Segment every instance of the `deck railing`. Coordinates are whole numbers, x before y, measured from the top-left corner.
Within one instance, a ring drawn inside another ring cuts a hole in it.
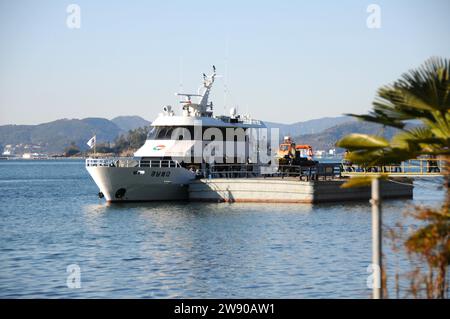
[[[341,175],[348,176],[359,176],[357,175],[365,176],[385,174],[389,174],[391,176],[417,176],[422,177],[442,175],[443,169],[445,164],[444,160],[434,159],[416,159],[403,162],[399,164],[395,164],[379,166],[369,166],[355,165],[344,160],[342,164],[343,171]]]
[[[341,163],[320,163],[312,166],[284,165],[270,166],[266,165],[248,164],[235,165],[229,164],[215,164],[205,171],[205,177],[212,178],[239,178],[262,177],[296,178],[304,180],[332,179],[341,177]]]
[[[107,159],[103,159],[88,158],[86,161],[86,167],[137,167],[160,168],[172,168],[181,167],[178,161],[172,160],[142,160],[115,158]]]

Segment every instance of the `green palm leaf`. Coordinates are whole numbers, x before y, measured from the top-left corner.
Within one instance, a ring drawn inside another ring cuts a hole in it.
[[[384,148],[389,146],[389,142],[382,137],[373,135],[361,134],[355,134],[357,133],[348,135],[342,139],[337,143],[337,146],[351,150],[364,149],[364,150],[377,149]]]
[[[397,162],[403,160],[416,157],[423,154],[446,155],[450,154],[450,63],[448,59],[436,58],[431,58],[420,67],[403,74],[399,80],[390,85],[380,88],[373,104],[373,109],[368,115],[360,115],[348,114],[361,120],[397,128],[404,131],[393,138],[389,143],[381,137],[358,134],[350,134],[339,141],[336,145],[353,151],[348,157],[356,163],[381,163],[391,161]],[[418,120],[423,123],[422,127],[410,129],[407,125],[407,120]]]

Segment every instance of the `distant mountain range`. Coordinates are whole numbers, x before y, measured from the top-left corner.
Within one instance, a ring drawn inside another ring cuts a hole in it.
[[[352,117],[342,116],[340,117],[328,117],[289,124],[276,123],[272,122],[264,121],[267,127],[272,128],[279,128],[279,132],[281,137],[286,136],[284,135],[295,136],[319,133],[327,129],[332,127],[346,122],[355,121]]]
[[[353,133],[358,133],[376,135],[380,135],[388,139],[392,138],[399,130],[389,127],[383,128],[383,126],[373,123],[364,122],[356,120],[351,120],[326,129],[316,134],[308,134],[294,135],[294,139],[297,144],[307,144],[313,146],[313,150],[328,150],[336,147],[335,146],[336,142],[346,135]]]
[[[39,145],[42,152],[55,153],[60,153],[73,142],[83,150],[87,149],[86,143],[95,133],[99,142],[112,142],[120,135],[137,128],[150,125],[150,122],[138,116],[121,116],[110,120],[102,118],[68,119],[63,119],[36,125],[6,125],[0,126],[0,149],[9,144],[14,145],[22,144]],[[382,133],[382,126],[361,122],[349,117],[342,116],[333,118],[329,117],[290,124],[286,124],[270,122],[265,122],[268,128],[278,127],[280,131],[280,138],[286,135],[292,136],[298,144],[310,144],[315,149],[327,150],[333,148],[337,140],[350,133],[357,133],[378,134]],[[395,130],[388,128],[383,131],[383,135],[389,138],[394,134]]]
[[[126,132],[130,130],[133,130],[140,127],[144,127],[150,125],[151,123],[152,122],[146,120],[139,116],[119,116],[112,119],[111,122],[115,123],[120,129]]]
[[[7,144],[16,145],[39,145],[42,152],[60,153],[66,147],[73,142],[83,150],[87,149],[86,143],[95,133],[98,142],[107,142],[112,141],[118,136],[136,128],[150,124],[151,123],[138,116],[122,116],[110,120],[102,118],[68,119],[57,120],[52,122],[35,125],[6,125],[0,126],[0,145],[2,148]]]

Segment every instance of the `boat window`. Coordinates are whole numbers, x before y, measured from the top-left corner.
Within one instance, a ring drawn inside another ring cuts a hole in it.
[[[194,126],[156,126],[151,129],[148,135],[147,139],[154,140],[194,140]],[[227,127],[213,127],[221,131],[223,140],[227,138]],[[230,141],[240,142],[242,140],[235,135],[234,135]],[[212,127],[204,126],[201,133],[203,137],[205,132],[205,131]],[[219,136],[216,134],[211,135],[211,140],[217,140]],[[245,141],[248,141],[248,137],[245,135]],[[234,127],[229,129],[235,129]]]
[[[193,140],[194,130],[192,126],[179,127],[167,126],[159,126],[157,127],[153,127],[149,133],[147,139],[154,140],[169,140],[173,139],[178,140]]]
[[[159,131],[159,127],[153,127],[148,134],[147,139],[151,140],[156,139],[157,134],[158,136]]]
[[[163,128],[162,127],[156,137],[156,139],[165,139],[166,133],[167,133],[167,129],[168,128],[164,127]]]
[[[165,134],[164,139],[171,139],[173,130],[175,128],[171,127],[168,127],[166,130]]]

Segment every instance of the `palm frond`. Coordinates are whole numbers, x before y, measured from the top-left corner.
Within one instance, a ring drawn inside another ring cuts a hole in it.
[[[381,112],[376,112],[378,113],[370,113],[367,115],[345,114],[346,116],[350,116],[358,119],[363,121],[370,122],[383,125],[384,126],[388,126],[397,128],[402,129],[404,128],[405,124],[391,117],[389,117]]]
[[[337,146],[349,149],[353,153],[348,156],[358,163],[381,163],[410,156],[415,157],[421,154],[446,155],[450,153],[450,59],[431,58],[418,68],[404,73],[399,80],[390,85],[385,86],[379,89],[373,105],[373,110],[365,115],[348,114],[348,115],[362,120],[400,129],[404,131],[392,139],[389,143],[380,137],[371,137],[364,135],[351,134],[338,141]],[[407,125],[408,120],[420,120],[424,127],[411,129]]]
[[[362,149],[367,150],[384,148],[389,146],[389,142],[387,140],[380,136],[363,134],[359,134],[355,133],[356,134],[351,134],[346,136],[339,141],[335,144],[339,147],[344,148],[351,150]]]
[[[345,159],[353,163],[360,165],[364,167],[379,166],[398,164],[409,159],[416,157],[417,153],[413,151],[407,149],[397,148],[383,148],[385,149],[371,150],[360,150],[351,152],[346,155]]]

